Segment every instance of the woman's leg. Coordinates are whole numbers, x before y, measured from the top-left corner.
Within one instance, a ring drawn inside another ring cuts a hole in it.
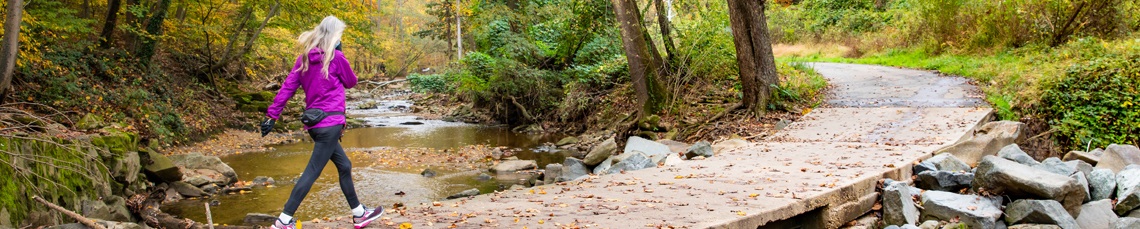
[[[357,196],[352,179],[351,172],[352,167],[351,162],[339,143],[334,141],[333,152],[331,156],[331,160],[334,164],[338,172],[340,187],[349,205],[349,208],[355,208],[361,205]]]
[[[329,127],[314,129],[308,131],[315,143],[314,148],[309,161],[305,169],[293,189],[287,202],[284,207],[283,213],[292,217],[300,204],[307,195],[311,188],[334,153],[340,146],[337,140],[341,129],[338,125],[337,127]]]

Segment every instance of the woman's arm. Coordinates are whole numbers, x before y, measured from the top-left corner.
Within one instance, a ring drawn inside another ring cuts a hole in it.
[[[335,51],[335,55],[333,59],[331,64],[335,65],[338,72],[336,75],[340,80],[346,89],[350,89],[356,86],[358,82],[358,78],[351,67],[348,61],[341,51]]]
[[[272,119],[279,119],[281,114],[289,99],[291,99],[300,85],[300,80],[299,80],[301,72],[299,70],[305,55],[300,55],[295,63],[294,67],[287,76],[280,89],[274,99],[272,104],[268,107],[267,116]]]

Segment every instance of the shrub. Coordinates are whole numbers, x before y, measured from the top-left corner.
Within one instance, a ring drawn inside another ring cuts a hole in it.
[[[414,74],[410,74],[407,78],[410,85],[413,90],[420,93],[427,92],[433,92],[438,93],[445,92],[449,91],[448,82],[442,74],[432,74],[428,75]]]
[[[1056,131],[1055,140],[1063,146],[1071,149],[1086,146],[1101,147],[1110,144],[1140,144],[1140,55],[1130,54],[1126,56],[1109,55],[1083,63],[1075,64],[1066,70],[1065,75],[1056,80],[1044,82],[1043,87],[1042,105],[1039,112],[1046,118]]]

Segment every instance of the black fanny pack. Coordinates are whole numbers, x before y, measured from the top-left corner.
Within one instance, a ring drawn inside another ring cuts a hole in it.
[[[314,108],[312,109],[306,109],[302,114],[300,119],[303,124],[307,126],[313,126],[318,124],[324,119],[329,116],[339,115],[343,116],[345,112],[326,112],[319,109]]]

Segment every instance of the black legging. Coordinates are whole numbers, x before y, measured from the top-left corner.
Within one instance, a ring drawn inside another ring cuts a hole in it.
[[[350,209],[360,205],[353,184],[351,174],[351,163],[340,144],[339,140],[343,126],[339,125],[337,126],[311,129],[307,131],[315,143],[312,154],[307,166],[294,187],[288,200],[285,205],[283,213],[292,216],[310,190],[312,186],[321,173],[328,161],[332,161],[336,167],[338,172],[340,186],[342,191],[348,202]]]

